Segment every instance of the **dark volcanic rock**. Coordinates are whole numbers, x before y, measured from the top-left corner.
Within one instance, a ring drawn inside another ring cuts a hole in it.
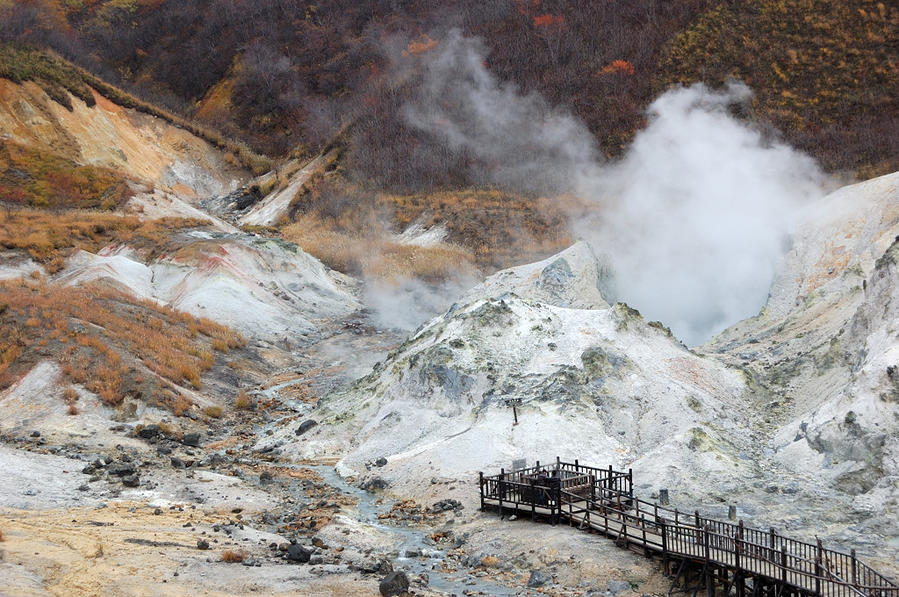
[[[160,430],[159,425],[154,424],[141,427],[137,433],[138,437],[145,439],[155,438],[159,434]]]
[[[385,489],[389,486],[389,482],[381,477],[375,477],[373,478],[364,480],[359,484],[359,488],[370,491],[373,490],[378,490]]]
[[[309,562],[312,552],[300,545],[294,544],[288,546],[287,551],[287,559],[292,562],[305,563]]]
[[[438,513],[453,510],[461,510],[463,507],[461,503],[457,500],[453,499],[445,499],[437,502],[431,507],[430,511],[433,513]]]
[[[197,542],[197,548],[200,550],[208,550],[210,546],[208,541],[204,539],[198,539]]]
[[[308,420],[303,421],[296,430],[295,433],[297,436],[301,435],[305,433],[317,425],[316,421],[310,419],[306,419]]]
[[[108,474],[116,476],[126,476],[136,474],[136,468],[134,464],[129,462],[120,462],[111,465],[107,468]]]
[[[401,571],[393,571],[382,579],[379,584],[379,591],[382,596],[387,597],[401,595],[409,590],[409,581],[407,575]]]
[[[135,474],[131,474],[122,478],[122,484],[127,487],[139,487],[140,483],[139,477]]]
[[[527,583],[527,587],[532,588],[541,587],[551,580],[543,573],[539,570],[533,570],[531,573]]]
[[[181,443],[187,446],[191,446],[198,447],[200,444],[201,435],[197,432],[193,432],[184,434],[181,439]]]

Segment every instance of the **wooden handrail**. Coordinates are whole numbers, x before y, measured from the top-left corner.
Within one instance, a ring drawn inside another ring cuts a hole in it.
[[[819,595],[837,594],[822,587],[843,586],[853,594],[865,597],[899,597],[899,586],[856,558],[854,549],[850,554],[824,548],[819,541],[813,544],[780,535],[772,528],[763,530],[703,517],[696,511],[689,519],[677,510],[633,497],[632,471],[624,472],[585,466],[576,461],[572,464],[558,460],[548,465],[531,467],[490,476],[478,475],[482,507],[485,499],[498,500],[501,507],[512,508],[523,505],[533,512],[536,501],[547,506],[555,523],[564,514],[570,521],[578,515],[582,521],[598,516],[603,520],[600,530],[614,536],[623,532],[629,542],[660,549],[667,556],[697,557],[699,550],[706,561],[732,568],[736,567],[747,573],[769,577]],[[533,477],[542,472],[557,471],[551,487],[535,484]],[[590,496],[583,496],[566,489],[591,486]],[[750,565],[762,570],[751,570]]]

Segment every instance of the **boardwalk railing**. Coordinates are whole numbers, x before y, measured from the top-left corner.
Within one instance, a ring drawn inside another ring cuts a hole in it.
[[[554,463],[506,472],[491,476],[479,475],[481,507],[494,506],[503,512],[530,513],[532,519],[548,517],[553,524],[564,518],[571,524],[613,536],[621,546],[642,548],[647,555],[658,554],[667,559],[680,558],[707,565],[712,564],[733,572],[736,578],[750,577],[765,582],[783,585],[803,594],[832,597],[899,597],[899,586],[856,558],[855,550],[846,553],[824,548],[819,540],[814,544],[782,536],[772,528],[764,530],[702,517],[698,512],[688,513],[633,497],[632,471],[624,472],[563,462],[558,459]]]

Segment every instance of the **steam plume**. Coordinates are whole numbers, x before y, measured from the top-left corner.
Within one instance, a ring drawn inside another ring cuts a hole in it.
[[[805,203],[824,194],[828,181],[812,159],[784,145],[767,142],[760,133],[730,115],[729,106],[748,101],[752,94],[744,84],[734,83],[720,91],[711,91],[702,85],[672,89],[656,99],[648,109],[649,125],[639,132],[625,157],[616,163],[602,163],[593,137],[579,119],[550,106],[536,94],[522,95],[513,85],[500,83],[485,67],[484,45],[453,30],[427,59],[425,81],[418,99],[404,108],[408,123],[432,135],[453,148],[463,148],[494,164],[489,173],[493,182],[544,191],[574,192],[593,203],[592,215],[575,223],[575,231],[608,257],[615,272],[617,297],[642,311],[648,318],[662,320],[686,344],[698,344],[734,322],[757,313],[765,301],[775,268],[789,243],[789,234]]]

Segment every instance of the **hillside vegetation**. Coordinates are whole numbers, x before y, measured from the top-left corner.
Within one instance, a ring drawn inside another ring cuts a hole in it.
[[[864,0],[835,2],[827,0],[803,0],[796,2],[754,0],[717,4],[674,38],[659,67],[659,87],[701,81],[717,86],[732,77],[745,81],[754,89],[753,117],[777,128],[789,142],[816,156],[828,170],[851,170],[863,179],[899,169],[899,56],[895,37],[899,27],[899,4]]]
[[[241,0],[95,0],[17,0],[0,3],[0,39],[52,48],[136,94],[219,129],[271,155],[312,152],[330,142],[341,127],[351,124],[345,135],[347,172],[357,180],[402,193],[469,186],[478,162],[460,150],[449,150],[403,121],[402,106],[415,92],[416,72],[428,52],[436,51],[451,26],[483,39],[488,51],[486,65],[500,80],[515,83],[523,93],[539,92],[551,103],[573,112],[586,123],[607,155],[618,156],[643,123],[643,109],[666,85],[704,80],[715,85],[734,75],[746,81],[757,93],[751,118],[781,130],[786,138],[821,160],[829,168],[867,176],[897,169],[897,49],[893,42],[899,11],[895,5],[871,0],[825,1],[640,0],[612,3],[579,0],[503,0],[487,3],[472,0],[392,2]]]
[[[101,209],[110,210],[123,205],[131,195],[126,179],[110,169],[86,165],[82,166],[64,158],[45,152],[35,150],[10,141],[0,141],[0,201],[12,204],[36,207]]]
[[[0,36],[0,76],[16,82],[34,81],[55,101],[72,111],[70,94],[82,100],[89,106],[95,105],[94,91],[121,106],[134,109],[158,117],[187,130],[218,148],[229,152],[235,161],[256,174],[260,174],[271,168],[271,160],[250,150],[244,143],[228,139],[209,127],[200,125],[189,119],[182,117],[124,91],[49,51],[36,49],[7,42]],[[0,19],[3,15],[4,6],[0,3]]]

